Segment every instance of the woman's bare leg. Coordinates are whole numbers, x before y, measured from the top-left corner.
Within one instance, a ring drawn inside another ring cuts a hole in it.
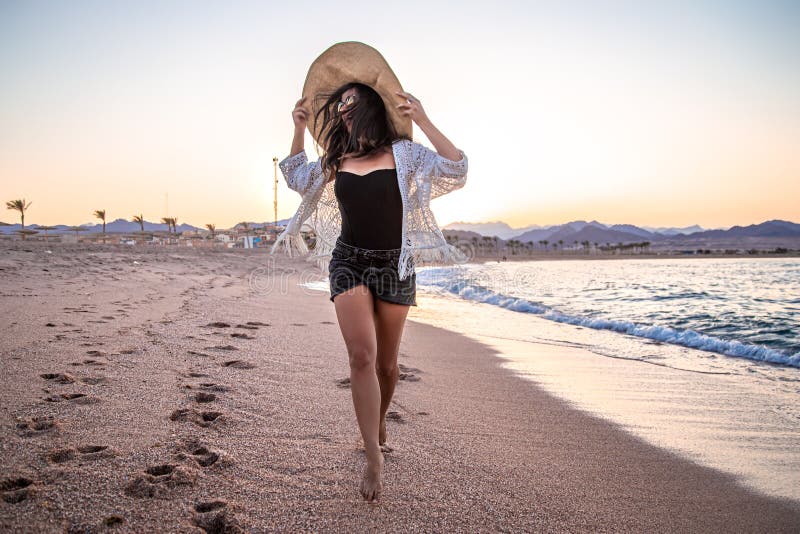
[[[410,306],[386,302],[375,298],[375,326],[377,342],[376,372],[380,388],[381,401],[380,406],[379,441],[380,446],[385,446],[387,438],[386,433],[385,416],[390,404],[399,377],[398,356],[401,339],[406,319]]]
[[[384,459],[378,443],[381,397],[380,389],[375,370],[377,352],[373,297],[366,286],[360,285],[334,297],[334,303],[338,321],[348,351],[350,371],[351,392],[357,420],[364,443],[367,460],[367,464],[360,486],[360,490],[364,498],[369,501],[376,500],[382,489],[381,476]]]

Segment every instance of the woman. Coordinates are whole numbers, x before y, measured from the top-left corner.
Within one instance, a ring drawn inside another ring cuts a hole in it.
[[[357,61],[343,67],[338,79],[352,79],[328,92],[312,92],[318,111],[312,115],[306,106],[309,96],[299,99],[292,113],[295,129],[290,155],[280,165],[289,186],[303,195],[303,203],[272,249],[283,242],[288,251],[304,251],[305,245],[298,233],[300,224],[308,217],[317,234],[316,258],[325,258],[333,233],[338,231],[328,265],[331,296],[349,356],[351,392],[356,416],[365,447],[367,463],[359,489],[366,501],[376,501],[382,489],[381,476],[384,461],[382,452],[388,451],[385,418],[399,375],[397,355],[409,306],[416,305],[415,262],[464,260],[458,250],[446,243],[428,207],[430,198],[462,186],[466,177],[466,157],[431,123],[418,99],[396,87],[388,107],[386,80],[391,71],[376,51],[360,43],[341,43],[326,51],[325,72],[330,72],[332,50]],[[312,119],[311,131],[325,151],[320,161],[307,164],[304,147],[304,134]],[[358,70],[365,68],[364,52],[383,69],[381,80],[360,84]],[[411,120],[420,127],[437,150],[432,151],[410,140]],[[331,213],[335,203],[338,218]],[[313,64],[308,79],[315,73]]]

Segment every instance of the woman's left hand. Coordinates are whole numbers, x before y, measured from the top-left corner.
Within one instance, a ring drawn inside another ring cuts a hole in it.
[[[404,100],[404,101],[396,106],[402,116],[410,117],[413,121],[419,125],[423,122],[427,122],[428,120],[427,116],[419,100],[408,92],[397,91],[396,95]]]

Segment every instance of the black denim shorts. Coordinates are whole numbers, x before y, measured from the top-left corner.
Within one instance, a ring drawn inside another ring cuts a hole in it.
[[[416,306],[416,273],[412,273],[406,280],[400,280],[398,272],[398,265],[401,249],[374,250],[356,247],[337,239],[336,245],[332,251],[329,265],[330,299],[333,302],[335,296],[356,286],[363,284],[369,289],[375,298],[394,303],[412,306]]]

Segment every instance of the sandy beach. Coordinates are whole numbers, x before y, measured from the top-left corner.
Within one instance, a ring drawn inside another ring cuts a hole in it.
[[[741,486],[729,475],[701,466],[653,446],[606,421],[576,409],[507,369],[491,347],[415,319],[422,311],[411,309],[400,352],[401,376],[391,412],[382,498],[378,504],[364,504],[357,490],[364,459],[350,397],[346,351],[328,295],[298,286],[320,276],[308,262],[253,250],[158,249],[8,242],[0,244],[0,270],[2,387],[0,391],[0,530],[11,532],[87,532],[458,531],[501,531],[796,532],[800,526],[800,502],[767,497]]]

